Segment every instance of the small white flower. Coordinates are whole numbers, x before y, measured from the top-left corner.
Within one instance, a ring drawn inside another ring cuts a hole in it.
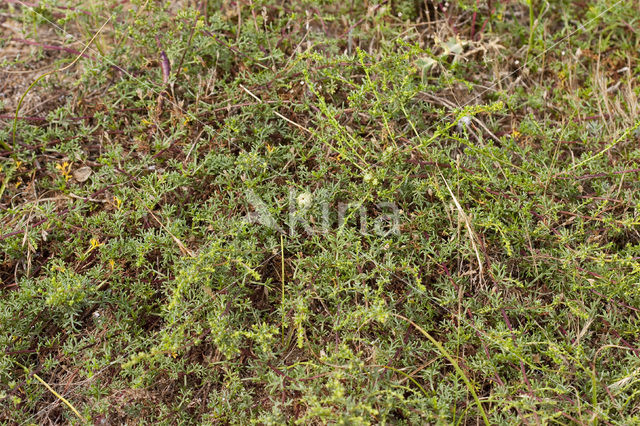
[[[463,132],[471,124],[472,118],[469,116],[462,116],[458,121],[457,125],[458,131]]]
[[[372,185],[373,186],[377,186],[379,182],[377,178],[370,172],[367,172],[363,177],[363,181]]]
[[[311,194],[307,192],[303,192],[297,196],[297,203],[299,208],[304,209],[308,208],[311,205],[312,201],[312,194]]]

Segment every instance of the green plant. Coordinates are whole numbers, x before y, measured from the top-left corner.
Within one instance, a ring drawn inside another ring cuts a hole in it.
[[[423,10],[414,2],[206,1],[194,7],[173,2],[135,0],[127,3],[86,2],[73,8],[55,0],[36,7],[6,3],[7,27],[20,32],[0,44],[7,52],[2,69],[26,79],[8,78],[0,118],[4,123],[0,156],[0,338],[0,419],[7,423],[106,423],[400,424],[633,423],[638,421],[639,219],[636,58],[636,3],[625,0],[612,10],[610,3],[464,1]]]

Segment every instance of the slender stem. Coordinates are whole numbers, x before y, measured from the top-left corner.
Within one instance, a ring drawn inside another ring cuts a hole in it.
[[[474,399],[482,417],[485,425],[491,425],[489,421],[482,405],[475,391],[474,386],[467,377],[456,361],[448,351],[444,347],[441,343],[436,340],[427,332],[421,327],[411,320],[399,314],[392,314],[395,316],[408,322],[434,344],[440,353],[451,362],[454,368],[464,381],[469,391]]]
[[[532,48],[534,32],[535,28],[534,29],[535,20],[533,8],[533,0],[527,0],[527,3],[529,7],[529,12],[530,30],[528,46],[527,54],[525,62],[525,66],[528,62],[528,61]]]
[[[70,402],[58,393],[47,383],[39,376],[35,373],[30,374],[42,384],[56,397],[71,409],[71,410],[81,421],[85,422],[85,420],[82,416]],[[21,367],[22,367],[25,373],[29,374],[28,368],[22,364],[14,360],[15,363]]]
[[[284,237],[281,233],[281,294],[282,318],[281,328],[282,338],[283,347],[285,342],[285,335],[284,331],[285,325],[285,276],[284,253]]]

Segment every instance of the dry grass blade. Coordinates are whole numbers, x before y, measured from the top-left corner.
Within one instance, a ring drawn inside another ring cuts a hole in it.
[[[453,200],[460,216],[464,221],[467,230],[469,235],[469,238],[472,244],[476,257],[478,263],[480,280],[482,280],[483,276],[483,263],[481,259],[479,251],[476,244],[476,237],[471,225],[470,220],[468,216],[464,211],[462,207],[452,191],[448,183],[441,173],[441,176],[447,188],[447,189]]]
[[[456,371],[464,381],[469,391],[472,395],[483,419],[485,425],[489,425],[490,423],[473,385],[467,377],[463,370],[461,369],[456,361],[448,351],[443,347],[441,343],[436,340],[427,332],[421,327],[411,320],[399,314],[392,314],[395,316],[409,323],[434,344],[440,353],[451,362]]]
[[[86,422],[86,421],[74,406],[66,399],[57,392],[45,381],[39,376],[35,373],[30,374],[39,382],[46,387],[49,392],[50,392],[70,409],[82,422]],[[16,361],[13,361],[17,364],[24,369],[25,373],[29,374],[29,370],[25,366],[21,364]]]

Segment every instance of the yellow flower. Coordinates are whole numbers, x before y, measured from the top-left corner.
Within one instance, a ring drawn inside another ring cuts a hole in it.
[[[88,253],[99,247],[105,243],[100,243],[96,238],[92,238],[90,241],[90,247],[87,251],[87,253]]]
[[[64,178],[66,179],[64,180],[68,180],[72,177],[70,171],[71,165],[66,161],[61,164],[57,164],[56,167]]]

